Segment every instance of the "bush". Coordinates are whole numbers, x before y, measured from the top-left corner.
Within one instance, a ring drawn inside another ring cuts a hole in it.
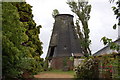
[[[120,54],[112,53],[113,54],[109,54],[100,56],[90,57],[84,60],[82,64],[81,64],[76,68],[75,69],[76,74],[75,77],[77,78],[84,79],[88,79],[93,78],[91,79],[96,78],[105,78],[110,79],[119,78],[120,76],[120,62],[119,64],[120,60]]]
[[[93,58],[87,58],[89,59],[85,59],[79,66],[75,68],[76,75],[74,76],[77,78],[84,79],[88,79],[93,78],[98,76],[95,76],[95,73],[96,65],[98,62],[96,60],[95,62]]]

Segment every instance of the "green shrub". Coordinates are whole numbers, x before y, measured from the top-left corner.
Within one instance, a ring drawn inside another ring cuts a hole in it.
[[[76,75],[75,76],[76,78],[85,79],[90,79],[98,76],[95,76],[95,72],[97,61],[93,61],[95,60],[92,58],[87,58],[76,68],[75,69]]]
[[[101,78],[106,78],[110,79],[119,78],[120,76],[120,56],[119,56],[120,54],[118,53],[114,53],[110,54],[106,54],[101,56],[90,57],[84,60],[82,64],[81,64],[76,68],[75,69],[76,74],[75,76],[76,78],[85,79]]]

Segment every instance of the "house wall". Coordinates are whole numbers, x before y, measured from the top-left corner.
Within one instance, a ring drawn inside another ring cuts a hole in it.
[[[94,54],[95,56],[104,54],[108,54],[114,52],[115,52],[115,50],[111,50],[110,47],[107,47],[98,52]]]
[[[74,60],[74,67],[76,67],[80,65],[84,59],[76,58]]]

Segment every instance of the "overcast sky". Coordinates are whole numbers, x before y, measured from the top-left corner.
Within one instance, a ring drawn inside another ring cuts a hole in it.
[[[90,20],[89,21],[90,34],[90,38],[92,41],[91,45],[90,46],[90,47],[92,51],[92,53],[94,53],[104,47],[102,43],[101,41],[100,43],[101,38],[105,36],[109,38],[112,38],[113,40],[117,39],[118,35],[117,30],[113,30],[112,27],[116,22],[117,24],[117,21],[115,17],[111,7],[114,5],[112,4],[111,3],[110,5],[109,0],[89,0],[89,4],[93,5],[92,6],[92,9],[90,14],[91,16]],[[34,18],[32,19],[34,19],[37,25],[42,25],[40,36],[39,36],[41,40],[43,43],[43,52],[44,52],[42,56],[41,57],[45,58],[45,57],[47,53],[48,48],[51,35],[53,26],[54,20],[52,17],[52,13],[54,9],[58,9],[59,13],[62,14],[70,14],[74,15],[71,11],[68,5],[67,3],[66,5],[67,0],[26,0],[26,2],[30,4],[30,5],[34,7],[32,7]]]

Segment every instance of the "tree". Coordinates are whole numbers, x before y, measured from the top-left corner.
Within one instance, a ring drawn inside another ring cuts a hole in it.
[[[17,76],[19,73],[19,71],[16,65],[17,65],[17,62],[19,62],[20,58],[24,56],[28,51],[26,50],[24,46],[20,45],[23,42],[27,41],[28,39],[27,35],[25,33],[26,29],[24,28],[22,23],[19,20],[19,16],[17,10],[16,6],[15,8],[11,3],[3,3],[2,6],[2,10],[3,8],[2,13],[3,11],[2,20],[3,25],[2,30],[2,35],[3,33],[2,40],[2,65],[3,71],[2,69],[3,76],[11,76],[11,74],[13,78],[13,76]]]
[[[33,19],[32,10],[31,8],[33,7],[31,6],[30,5],[25,3],[26,2],[21,2],[23,3],[13,3],[14,6],[16,6],[20,16],[20,21],[24,24],[24,28],[26,28],[26,32],[25,32],[28,37],[28,41],[27,41],[21,44],[27,47],[30,47],[32,52],[32,47],[34,50],[32,56],[42,55],[40,54],[44,53],[42,51],[42,45],[41,47],[42,43],[41,41],[40,43],[39,36],[41,25],[37,26],[36,25],[36,24]]]
[[[86,56],[87,56],[91,55],[91,51],[89,47],[89,46],[91,42],[90,38],[89,40],[89,35],[90,31],[88,27],[88,20],[90,19],[90,15],[89,15],[91,11],[91,6],[90,4],[89,6],[87,1],[80,1],[76,2],[73,0],[72,1],[68,1],[67,3],[71,9],[71,11],[75,13],[77,15],[78,19],[76,19],[76,23],[77,33],[79,35],[81,48],[82,48],[82,53]],[[82,25],[82,30],[80,24],[80,22]]]
[[[53,18],[55,18],[55,16],[59,14],[59,11],[56,9],[54,9],[52,13]]]
[[[6,3],[8,2],[3,2],[2,7],[3,11],[2,9],[3,16],[2,14],[2,24],[3,22],[2,32],[3,36],[2,37],[2,65],[3,71],[2,69],[3,77],[5,76],[6,78],[10,77],[14,78],[15,77],[22,77],[23,73],[27,72],[26,71],[31,73],[34,74],[40,71],[42,71],[42,65],[43,59],[39,56],[43,53],[42,50],[42,43],[39,39],[39,35],[41,26],[37,26],[36,28],[36,24],[33,19],[32,10],[30,5],[25,3],[26,2],[17,3],[19,2],[13,2]]]

